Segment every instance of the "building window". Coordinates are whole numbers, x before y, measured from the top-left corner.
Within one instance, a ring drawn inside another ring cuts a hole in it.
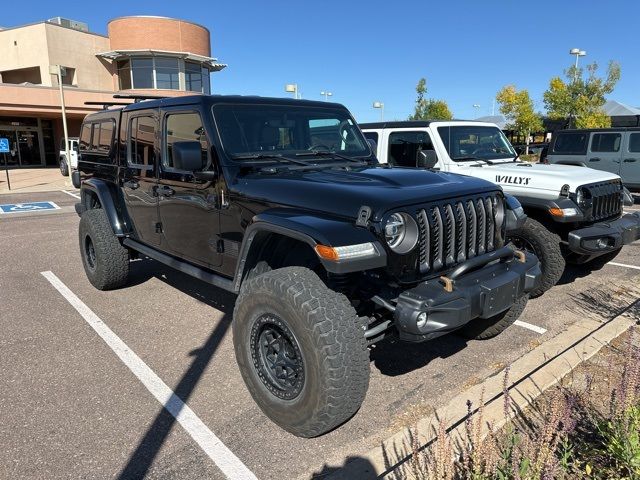
[[[132,78],[133,88],[140,89],[154,89],[154,78],[153,58],[134,58],[132,61]]]
[[[201,92],[203,91],[202,76],[202,69],[200,64],[191,62],[185,62],[185,73],[186,91]]]
[[[131,62],[128,58],[127,60],[122,60],[117,62],[117,70],[119,81],[119,86],[120,90],[127,90],[132,88],[131,73]]]
[[[116,62],[120,90],[139,89],[154,89],[183,90],[210,94],[210,71],[200,63],[185,61],[181,59],[170,57],[150,57],[148,58],[135,58],[120,60]],[[181,71],[184,71],[184,81],[181,80]]]
[[[179,81],[179,68],[178,59],[174,58],[154,58],[155,62],[156,89],[162,89],[177,90],[180,88]]]

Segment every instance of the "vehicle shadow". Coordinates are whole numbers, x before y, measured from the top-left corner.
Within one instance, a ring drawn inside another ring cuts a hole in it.
[[[190,351],[191,363],[176,385],[168,385],[173,389],[174,395],[186,404],[211,360],[227,333],[231,324],[235,295],[191,277],[162,264],[148,259],[143,259],[132,263],[131,274],[132,285],[142,283],[155,277],[195,299],[223,312],[223,316],[218,322],[204,344]],[[176,423],[176,419],[163,405],[118,476],[120,480],[144,478],[152,467],[159,452]],[[175,413],[176,406],[175,398],[171,397],[166,404],[171,403]]]
[[[374,465],[366,458],[355,456],[348,456],[345,460],[342,466],[334,467],[326,465],[319,471],[312,473],[309,478],[313,480],[367,480],[379,478],[376,473]]]
[[[590,275],[593,271],[598,270],[597,266],[588,263],[583,265],[567,264],[563,273],[561,277],[558,281],[556,285],[564,285],[572,283],[578,279]]]
[[[430,342],[418,343],[407,343],[393,337],[386,339],[372,347],[369,357],[375,366],[384,376],[399,376],[424,367],[436,358],[447,358],[463,350],[467,345],[467,340],[454,334],[449,334]]]

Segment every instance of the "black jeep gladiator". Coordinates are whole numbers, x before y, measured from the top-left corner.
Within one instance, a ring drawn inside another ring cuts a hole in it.
[[[311,437],[325,433],[349,419],[363,403],[369,380],[368,346],[392,333],[409,342],[426,341],[456,330],[471,338],[488,338],[501,332],[518,318],[541,274],[537,258],[505,246],[505,231],[520,226],[526,217],[516,200],[488,181],[444,173],[386,168],[380,165],[347,108],[334,103],[235,96],[193,96],[140,101],[86,116],[81,129],[79,167],[73,182],[81,188],[79,246],[87,278],[97,289],[113,289],[126,284],[131,258],[144,255],[238,295],[233,316],[233,340],[239,369],[253,398],[270,419],[296,436]]]

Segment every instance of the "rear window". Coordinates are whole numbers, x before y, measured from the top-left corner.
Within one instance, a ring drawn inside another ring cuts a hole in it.
[[[618,152],[620,148],[621,140],[621,133],[595,133],[592,138],[591,145],[591,152]]]
[[[582,154],[586,153],[586,148],[588,133],[558,133],[553,148],[553,153],[566,154]]]

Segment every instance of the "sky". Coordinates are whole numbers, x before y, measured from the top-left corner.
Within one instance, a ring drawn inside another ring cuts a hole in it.
[[[610,59],[620,63],[623,75],[610,98],[640,108],[640,61],[638,33],[635,20],[640,17],[640,1],[539,0],[535,2],[497,0],[432,2],[415,0],[321,1],[243,0],[216,2],[212,1],[114,0],[109,2],[30,0],[23,7],[3,9],[0,26],[11,27],[60,16],[88,23],[91,31],[106,34],[108,21],[116,17],[130,15],[154,15],[185,19],[205,26],[211,31],[212,55],[229,67],[212,75],[212,93],[256,95],[282,97],[291,95],[284,91],[285,84],[297,83],[304,99],[322,100],[321,91],[333,92],[332,100],[347,106],[359,122],[379,120],[381,111],[371,108],[374,101],[383,102],[385,120],[404,120],[412,113],[416,96],[415,87],[421,76],[427,79],[427,97],[446,100],[456,118],[474,118],[492,113],[493,99],[499,89],[508,84],[529,90],[537,111],[544,111],[542,96],[551,78],[560,75],[576,58],[569,55],[570,48],[579,48],[587,52],[580,65],[597,61],[603,75]]]

